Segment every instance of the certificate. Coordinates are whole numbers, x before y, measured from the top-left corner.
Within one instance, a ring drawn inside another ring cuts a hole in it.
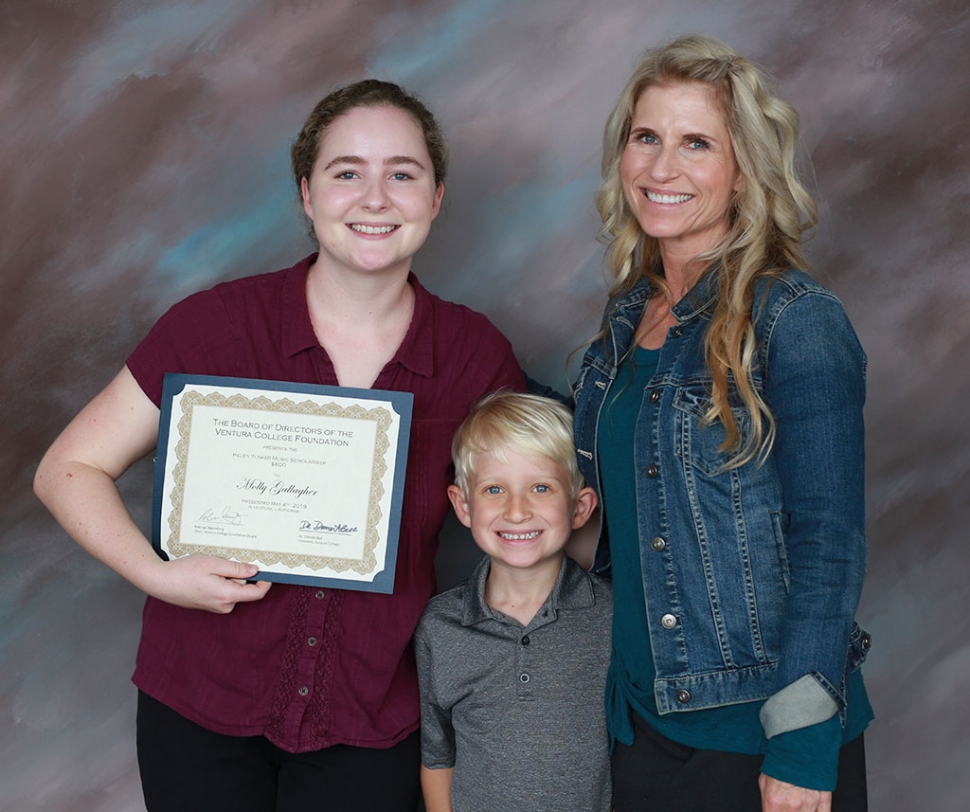
[[[153,507],[153,544],[165,559],[200,553],[258,565],[257,579],[386,593],[393,590],[413,396],[409,393],[167,373],[163,388]]]

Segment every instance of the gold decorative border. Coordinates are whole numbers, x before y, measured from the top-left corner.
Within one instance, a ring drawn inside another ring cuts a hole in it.
[[[263,396],[249,398],[237,393],[228,397],[217,392],[205,394],[187,388],[180,400],[182,415],[177,424],[179,439],[175,449],[176,464],[172,472],[173,486],[170,496],[172,511],[167,520],[171,533],[167,546],[174,557],[197,553],[231,558],[247,563],[259,563],[268,567],[280,564],[292,569],[304,567],[317,571],[326,568],[339,572],[350,570],[362,575],[371,574],[378,563],[374,552],[380,540],[377,527],[382,515],[379,504],[384,494],[382,480],[387,469],[385,454],[390,445],[387,432],[392,423],[392,414],[384,407],[366,409],[358,404],[343,407],[333,402],[319,404],[309,400],[297,403],[287,398],[273,401]],[[361,560],[299,554],[276,553],[242,548],[215,547],[181,541],[182,511],[188,449],[192,426],[193,411],[196,406],[210,406],[282,413],[316,415],[357,420],[370,420],[377,424],[369,503],[366,523],[363,556]]]

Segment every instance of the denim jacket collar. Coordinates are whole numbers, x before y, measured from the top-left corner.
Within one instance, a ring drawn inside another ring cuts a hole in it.
[[[612,361],[616,364],[632,342],[633,337],[646,305],[652,294],[652,286],[647,278],[643,277],[626,293],[614,298],[607,308],[607,319],[610,327],[613,349]],[[716,299],[718,284],[718,270],[716,266],[705,273],[674,307],[670,310],[681,325],[702,315],[712,307]]]
[[[706,272],[674,307],[672,311],[679,322],[684,323],[697,317],[712,307],[717,296],[719,270],[716,266]]]

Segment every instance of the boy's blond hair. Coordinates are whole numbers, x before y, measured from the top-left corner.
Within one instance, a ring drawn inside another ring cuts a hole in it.
[[[456,471],[455,483],[467,499],[469,478],[474,474],[473,461],[475,453],[487,453],[505,463],[504,451],[509,450],[519,454],[544,456],[565,467],[571,480],[573,498],[582,489],[584,482],[577,465],[573,435],[573,418],[569,409],[557,401],[536,395],[506,391],[500,391],[487,396],[479,401],[457,431],[452,444],[452,456]]]

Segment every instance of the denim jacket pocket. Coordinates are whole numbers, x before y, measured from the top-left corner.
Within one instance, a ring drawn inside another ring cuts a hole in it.
[[[781,575],[786,592],[791,589],[791,568],[786,541],[788,516],[779,511],[772,511],[771,520]]]
[[[705,426],[703,419],[710,406],[711,400],[707,387],[702,384],[680,387],[674,398],[673,405],[683,416],[678,422],[678,435],[675,449],[686,465],[698,471],[708,478],[713,478],[724,472],[725,466],[731,459],[731,454],[720,449],[726,438],[726,430],[719,420]],[[747,410],[742,406],[732,406],[731,410],[741,435],[742,446],[748,436],[750,421]]]

